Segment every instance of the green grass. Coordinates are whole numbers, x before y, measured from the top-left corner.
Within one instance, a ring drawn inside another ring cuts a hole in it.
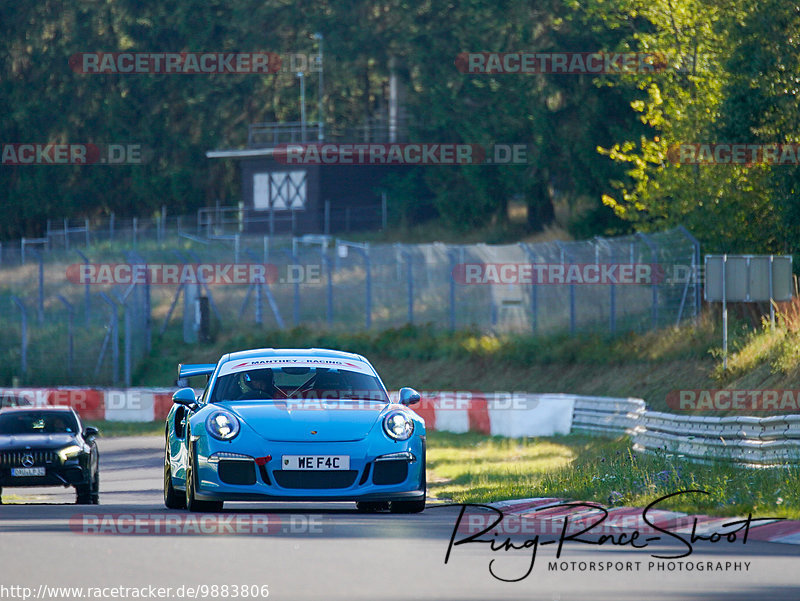
[[[480,503],[527,497],[553,497],[596,502],[609,506],[644,506],[663,496],[680,490],[699,489],[707,491],[708,495],[685,495],[658,506],[678,511],[725,516],[753,515],[800,518],[800,468],[750,469],[723,464],[700,465],[669,457],[634,453],[627,437],[614,440],[577,435],[536,439],[507,439],[476,434],[455,434],[431,431],[428,436],[428,482],[431,495],[455,501]]]
[[[368,356],[390,389],[409,385],[420,390],[450,390],[551,392],[644,398],[652,410],[672,411],[665,401],[669,392],[679,389],[760,388],[796,389],[800,380],[800,334],[779,328],[777,335],[766,329],[753,330],[743,322],[730,320],[731,369],[721,372],[719,354],[721,336],[718,317],[708,314],[695,323],[638,334],[627,333],[616,336],[589,333],[535,337],[522,335],[494,335],[466,330],[451,332],[428,325],[364,332],[328,331],[303,327],[282,331],[262,329],[250,325],[221,331],[213,344],[186,345],[177,327],[168,331],[164,338],[155,341],[153,352],[139,367],[133,378],[136,385],[164,386],[173,383],[178,362],[215,362],[224,352],[259,347],[325,347],[355,352]]]

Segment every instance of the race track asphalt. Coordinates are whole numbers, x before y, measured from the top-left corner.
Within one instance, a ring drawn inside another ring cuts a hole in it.
[[[498,599],[562,601],[759,600],[800,599],[800,546],[761,542],[697,543],[691,556],[672,561],[652,558],[652,554],[675,555],[685,548],[677,541],[655,543],[646,549],[566,542],[556,570],[549,569],[558,545],[540,546],[531,574],[515,583],[494,579],[489,569],[508,580],[524,576],[531,561],[531,548],[492,551],[488,542],[453,546],[448,564],[444,562],[460,507],[430,507],[419,515],[359,514],[352,503],[227,503],[224,514],[199,522],[196,514],[165,509],[162,503],[163,439],[156,437],[101,438],[101,505],[74,506],[74,492],[64,489],[5,489],[0,514],[0,598],[77,598],[95,594],[108,598],[150,598],[181,599],[194,592],[197,598],[222,599],[243,598],[245,584],[248,595],[267,592],[270,600],[488,601]],[[78,587],[72,591],[54,591],[48,587]],[[522,536],[514,541],[520,546],[532,536]],[[613,561],[610,571],[596,567]],[[467,535],[456,532],[456,541]]]

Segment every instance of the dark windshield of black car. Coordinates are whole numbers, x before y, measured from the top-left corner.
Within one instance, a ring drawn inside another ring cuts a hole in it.
[[[389,400],[383,387],[377,377],[357,372],[330,368],[298,367],[256,369],[222,376],[217,379],[211,397],[211,402],[230,400],[263,400],[308,399],[332,400],[345,399],[359,399],[385,402]]]
[[[60,434],[67,433],[74,434],[78,432],[78,425],[74,415],[69,412],[57,411],[10,411],[8,412],[0,412],[0,434],[7,435],[36,434]]]

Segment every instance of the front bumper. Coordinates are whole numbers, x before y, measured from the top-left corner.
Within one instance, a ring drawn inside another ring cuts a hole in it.
[[[229,443],[221,443],[202,437],[194,443],[195,463],[197,467],[195,497],[200,500],[239,501],[300,501],[304,500],[333,501],[384,501],[419,500],[425,497],[425,436],[416,435],[407,441],[397,442],[383,439],[328,443],[277,443],[259,444],[257,449]],[[346,455],[350,457],[350,470],[330,471],[281,470],[282,455]],[[242,457],[209,461],[209,457],[219,452],[236,454]],[[272,458],[261,466],[255,459],[268,457]]]
[[[75,486],[85,484],[89,481],[89,471],[77,461],[59,465],[35,466],[45,468],[45,476],[11,476],[11,468],[0,468],[0,488],[25,487],[66,486]]]

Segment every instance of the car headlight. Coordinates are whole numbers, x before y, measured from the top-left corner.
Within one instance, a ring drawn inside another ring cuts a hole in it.
[[[410,438],[414,430],[414,423],[403,411],[394,411],[385,416],[383,424],[384,430],[389,437],[396,440],[406,440]]]
[[[62,462],[64,462],[70,459],[77,457],[81,451],[81,447],[77,445],[71,445],[59,450],[58,454]]]
[[[211,413],[206,421],[206,429],[211,436],[219,440],[231,440],[239,433],[240,427],[238,419],[232,413],[221,410],[216,410]]]

